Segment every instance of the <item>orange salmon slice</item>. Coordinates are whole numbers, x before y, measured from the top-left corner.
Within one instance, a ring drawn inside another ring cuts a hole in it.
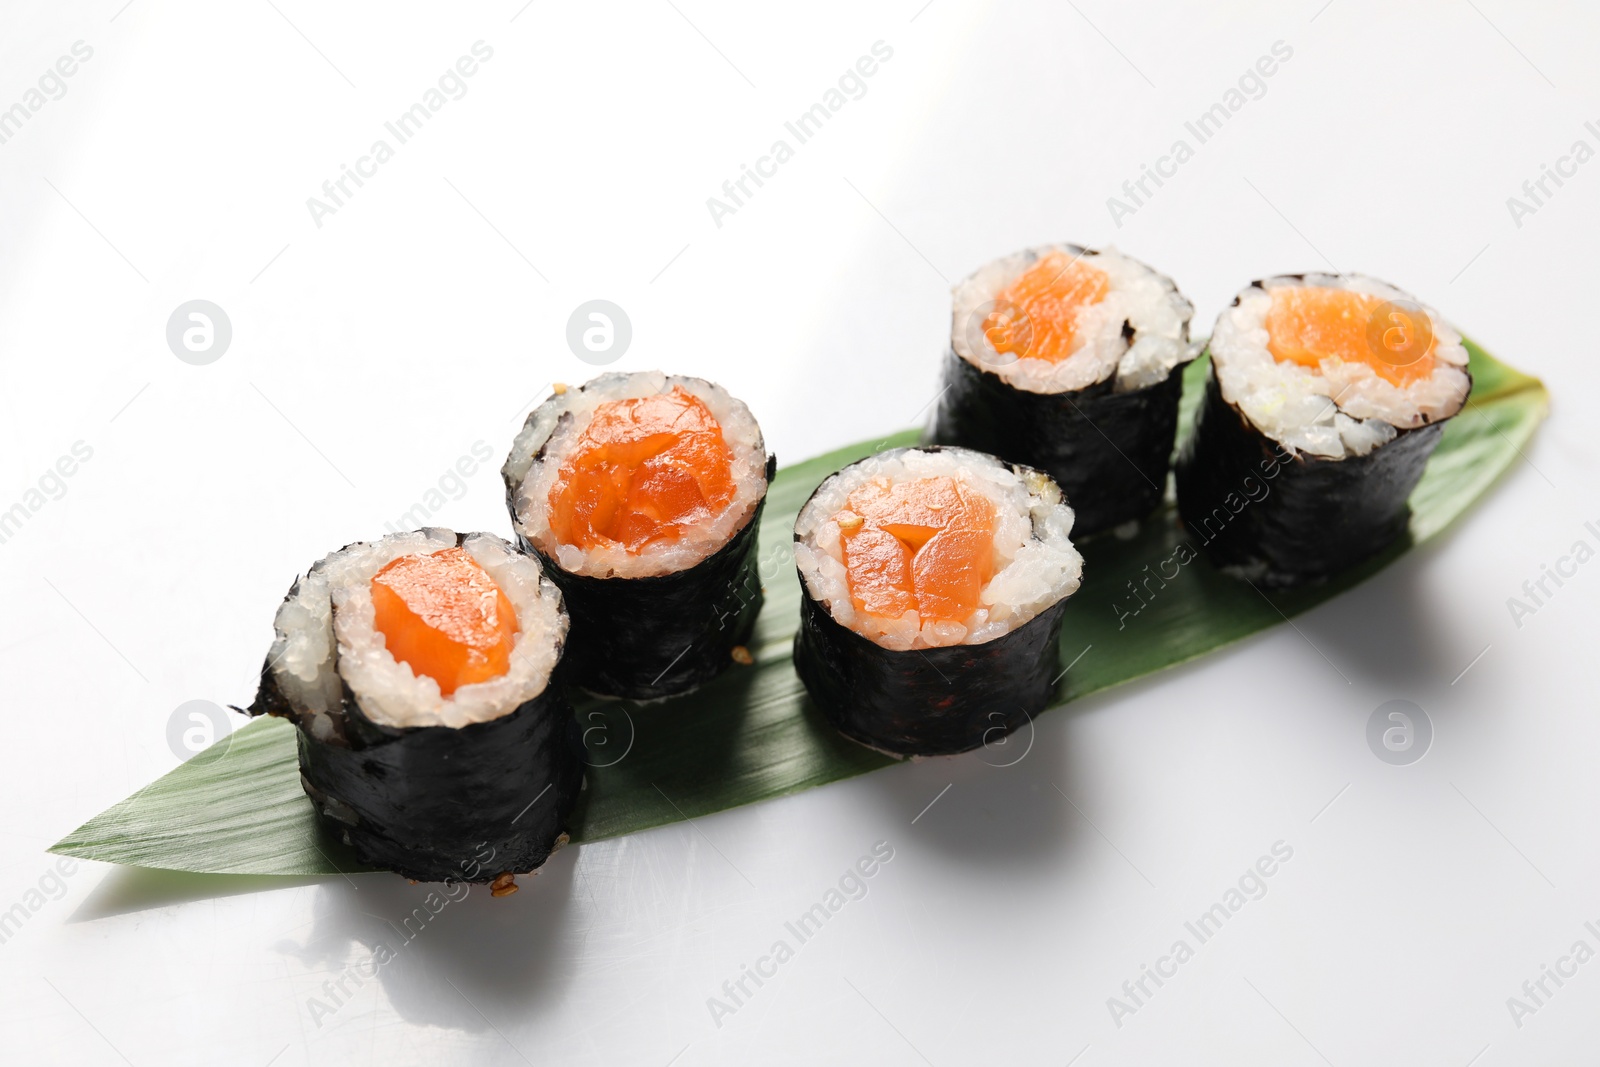
[[[1039,259],[995,298],[995,308],[984,321],[984,332],[997,352],[1058,363],[1073,354],[1078,320],[1083,309],[1101,302],[1110,290],[1107,274],[1079,258],[1054,249]]]
[[[676,386],[670,392],[646,397],[610,401],[599,406],[561,469],[548,497],[550,526],[557,540],[586,550],[602,544],[618,544],[635,555],[654,542],[678,540],[686,529],[709,520],[735,496],[731,456],[718,422],[701,399]]]
[[[923,620],[964,621],[978,608],[980,591],[993,575],[995,516],[993,503],[949,476],[939,476],[889,485],[873,481],[851,492],[846,509],[834,517],[841,527],[848,586],[856,610],[881,618],[897,618],[914,609]]]
[[[1272,304],[1266,319],[1271,354],[1278,362],[1290,362],[1319,371],[1323,359],[1367,364],[1383,379],[1401,387],[1432,375],[1435,343],[1428,315],[1419,309],[1397,305],[1375,296],[1332,287],[1288,286],[1271,290]]]
[[[506,674],[517,626],[514,608],[491,577],[464,548],[456,547],[436,552],[399,557],[382,568],[371,581],[376,627],[391,654],[418,674],[435,679],[443,695],[449,698],[460,686],[488,680]]]

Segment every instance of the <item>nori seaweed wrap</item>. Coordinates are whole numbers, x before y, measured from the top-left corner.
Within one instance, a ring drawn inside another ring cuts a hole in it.
[[[838,623],[822,605],[807,596],[802,598],[800,629],[795,638],[794,657],[798,674],[814,702],[835,729],[856,742],[897,757],[958,754],[994,743],[1051,705],[1059,670],[1059,640],[1066,603],[1063,599],[1021,627],[987,643],[916,650],[888,650]]]
[[[776,467],[747,408],[716,385],[694,378],[645,372],[604,375],[577,389],[566,389],[533,409],[502,471],[519,545],[539,558],[547,574],[562,590],[572,622],[566,665],[572,682],[598,694],[642,700],[678,695],[712,680],[734,662],[735,650],[749,640],[763,600],[755,548],[760,515]]]
[[[584,688],[599,694],[644,700],[684,693],[712,680],[731,664],[734,648],[748,643],[764,600],[754,546],[764,499],[732,540],[707,559],[685,571],[629,579],[568,573],[520,534],[523,549],[538,556],[552,580],[562,589],[572,620],[570,677]]]
[[[796,561],[802,584],[801,622],[793,650],[797,672],[823,716],[846,737],[893,756],[952,755],[994,743],[1050,705],[1059,679],[1059,641],[1066,600],[1081,581],[1082,560],[1069,539],[1074,517],[1054,482],[1041,472],[965,449],[932,446],[885,451],[851,465],[822,482],[798,514],[795,537]]]
[[[1405,533],[1410,515],[1408,501],[1449,418],[1459,411],[1471,386],[1460,337],[1431,311],[1383,283],[1359,276],[1293,275],[1252,283],[1222,315],[1211,342],[1212,363],[1191,436],[1184,442],[1176,467],[1177,509],[1185,527],[1215,565],[1267,586],[1284,587],[1320,581],[1377,555]]]
[[[510,876],[535,870],[565,841],[571,811],[583,784],[583,743],[571,707],[551,677],[558,665],[568,625],[558,589],[540,575],[538,564],[497,537],[429,529],[348,546],[326,557],[295,582],[277,615],[276,634],[250,714],[280,716],[296,724],[302,784],[330,833],[351,847],[362,864],[386,868],[413,880],[493,883],[499,896],[515,887]],[[441,602],[477,605],[486,591],[500,593],[499,624],[509,605],[515,617],[502,674],[467,655],[463,675],[449,676],[441,667],[439,634],[396,626],[408,603],[383,604],[378,586],[395,566],[419,562],[429,570],[401,588],[417,618],[450,632]],[[416,668],[423,663],[446,681]],[[464,573],[476,586],[456,581]],[[413,593],[424,588],[426,604]]]
[[[944,356],[941,392],[930,433],[934,442],[968,447],[1043,470],[1056,480],[1077,514],[1076,532],[1081,538],[1148,515],[1162,504],[1175,435],[1183,366],[1192,356],[1188,343],[1189,304],[1170,279],[1111,249],[1097,252],[1070,244],[1025,251],[989,264],[954,288],[951,343]]]

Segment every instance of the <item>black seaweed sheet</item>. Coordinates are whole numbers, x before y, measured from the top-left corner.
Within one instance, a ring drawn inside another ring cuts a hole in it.
[[[1406,531],[1410,513],[1407,501],[1443,431],[1443,421],[1399,432],[1395,438],[1364,455],[1333,459],[1302,453],[1294,455],[1258,430],[1238,408],[1225,400],[1212,367],[1192,433],[1181,450],[1176,466],[1177,509],[1184,525],[1214,563],[1267,586],[1284,587],[1321,581],[1378,553]]]
[[[1161,505],[1174,441],[1184,364],[1176,365],[1166,379],[1139,390],[1115,393],[1113,379],[1067,393],[1041,394],[1016,389],[992,371],[978,368],[949,349],[945,352],[942,392],[931,435],[935,443],[964,446],[1045,471],[1058,483],[1075,513],[1074,538],[1081,538],[1145,516]]]
[[[348,731],[347,744],[316,740],[303,727],[297,731],[302,784],[330,833],[352,847],[361,863],[391,870],[413,880],[489,883],[501,872],[524,873],[540,867],[570,828],[570,815],[582,787],[583,753],[580,731],[565,697],[553,686],[506,717],[457,729],[441,726],[394,729],[369,723],[347,690],[344,710],[354,728]],[[249,713],[284,714],[285,702],[270,672],[264,672],[261,690]]]
[[[584,781],[582,735],[558,682],[561,666],[544,692],[499,719],[458,728],[442,726],[395,728],[371,722],[346,684],[340,713],[328,718],[335,725],[326,741],[310,736],[302,716],[281,691],[269,660],[263,667],[258,694],[247,712],[282,717],[296,723],[301,781],[329,833],[351,846],[362,863],[395,871],[416,881],[461,881],[486,883],[502,872],[522,873],[539,868],[569,828],[571,813]]]
[[[874,749],[896,756],[952,755],[995,743],[1049,706],[1054,700],[1059,638],[1066,602],[1065,598],[1019,628],[987,643],[905,651],[886,649],[842,625],[806,593],[802,596],[801,623],[794,645],[794,664],[814,703],[841,734]]]

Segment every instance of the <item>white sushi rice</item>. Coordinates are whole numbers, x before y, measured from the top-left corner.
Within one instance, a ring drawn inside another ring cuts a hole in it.
[[[836,621],[888,649],[905,650],[989,642],[1021,626],[1080,587],[1083,560],[1069,539],[1075,515],[1052,480],[1034,471],[1025,478],[986,454],[950,447],[936,452],[908,448],[883,452],[849,466],[825,480],[797,517],[795,552],[797,565],[811,598],[824,606]],[[914,609],[899,618],[882,618],[857,611],[849,593],[840,526],[834,518],[847,507],[849,494],[870,480],[883,480],[887,484],[948,475],[993,502],[996,512],[994,575],[981,591],[978,608],[964,621],[922,620]]]
[[[673,573],[690,568],[715,553],[744,526],[766,493],[767,454],[758,424],[746,406],[721,387],[702,379],[651,372],[605,374],[576,389],[570,388],[535,408],[518,434],[502,472],[508,485],[516,486],[515,507],[517,530],[569,574],[630,578]],[[602,403],[668,393],[676,386],[702,401],[718,422],[731,455],[735,495],[710,521],[684,531],[677,541],[663,540],[648,544],[636,555],[620,545],[598,545],[588,550],[559,542],[550,528],[548,500],[563,464]]]
[[[1360,275],[1307,274],[1303,277],[1281,276],[1251,284],[1219,318],[1208,345],[1223,397],[1241,409],[1255,426],[1288,449],[1331,458],[1364,455],[1393,439],[1399,429],[1412,429],[1455,415],[1464,404],[1471,382],[1464,369],[1469,359],[1459,334],[1433,310],[1386,282]],[[1317,369],[1275,359],[1270,351],[1267,324],[1274,289],[1297,286],[1341,288],[1422,309],[1429,316],[1435,341],[1433,372],[1404,388],[1388,382],[1366,363],[1325,358]]]
[[[352,545],[328,556],[314,566],[280,608],[275,621],[276,639],[268,658],[280,689],[312,735],[325,741],[337,733],[334,718],[342,713],[342,683],[347,684],[368,721],[393,728],[441,725],[455,728],[501,718],[544,691],[554,670],[568,626],[558,589],[543,575],[538,561],[490,534],[471,534],[461,545],[496,583],[512,606],[518,622],[507,673],[488,681],[460,686],[450,697],[442,696],[438,682],[394,658],[376,627],[370,581],[385,565],[402,556],[432,553],[457,546],[455,533],[432,528]]]
[[[1115,376],[1115,392],[1142,389],[1165,379],[1175,366],[1191,357],[1187,328],[1194,308],[1170,279],[1111,247],[1097,252],[1066,243],[1026,250],[991,262],[952,288],[952,346],[957,355],[979,368],[996,374],[1015,388],[1044,395],[1079,390]],[[1107,274],[1110,289],[1102,302],[1085,307],[1077,320],[1072,354],[1057,362],[996,351],[982,326],[994,306],[995,298],[1041,258],[1055,250]],[[1132,326],[1132,343],[1124,333],[1124,323]]]

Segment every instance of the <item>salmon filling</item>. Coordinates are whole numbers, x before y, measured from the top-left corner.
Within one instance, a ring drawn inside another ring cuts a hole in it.
[[[444,697],[450,697],[459,687],[500,677],[508,672],[517,623],[514,608],[490,576],[463,547],[454,547],[431,553],[402,556],[388,563],[370,580],[377,628],[391,654],[418,675],[435,679]]]
[[[857,611],[884,618],[898,618],[913,610],[924,620],[964,622],[978,608],[980,592],[994,574],[995,507],[987,498],[945,475],[891,485],[880,481],[868,482],[849,495],[846,509],[834,517],[839,526],[850,595]]]
[[[1074,352],[1078,317],[1084,308],[1102,302],[1110,290],[1107,273],[1055,249],[1040,258],[995,298],[995,308],[984,321],[984,333],[996,352],[1059,363]]]
[[[1389,383],[1403,387],[1433,374],[1435,342],[1430,321],[1425,313],[1392,305],[1379,322],[1373,316],[1388,302],[1380,297],[1339,288],[1304,286],[1275,288],[1266,321],[1269,353],[1279,362],[1291,362],[1317,371],[1323,359],[1335,359],[1347,363],[1364,363]]]
[[[550,529],[558,541],[587,550],[601,544],[618,544],[634,555],[656,541],[677,541],[685,529],[711,520],[735,495],[731,455],[720,426],[704,402],[676,385],[670,392],[600,404],[563,465],[548,496]]]

